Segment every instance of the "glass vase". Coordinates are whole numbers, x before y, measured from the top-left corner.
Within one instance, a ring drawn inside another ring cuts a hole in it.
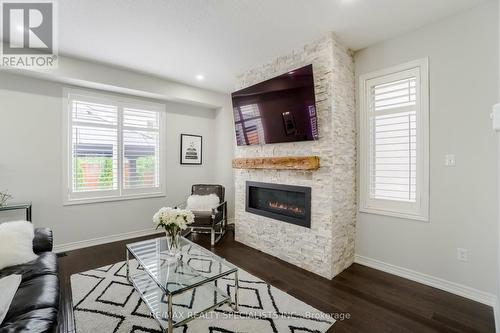
[[[181,255],[180,239],[180,235],[177,231],[177,233],[172,233],[168,231],[166,231],[167,247],[167,255],[171,257],[173,259],[180,259]]]

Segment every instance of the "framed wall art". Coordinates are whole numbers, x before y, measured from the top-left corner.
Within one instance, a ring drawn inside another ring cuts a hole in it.
[[[202,152],[203,146],[202,142],[203,140],[202,136],[189,134],[181,134],[181,147],[180,152],[181,150],[180,163],[183,165],[202,165]]]

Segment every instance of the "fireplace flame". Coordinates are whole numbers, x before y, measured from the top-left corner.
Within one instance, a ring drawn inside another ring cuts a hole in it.
[[[270,201],[269,203],[269,207],[274,209],[285,210],[292,212],[296,214],[302,214],[304,213],[304,209],[300,207],[294,206],[288,206],[287,204],[279,202],[280,201]]]

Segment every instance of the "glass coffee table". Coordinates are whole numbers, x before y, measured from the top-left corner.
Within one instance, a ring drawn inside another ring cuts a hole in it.
[[[238,312],[238,291],[239,287],[237,267],[231,264],[224,259],[181,236],[181,260],[173,261],[167,254],[167,242],[165,237],[128,244],[126,248],[127,260],[127,278],[133,285],[163,330],[172,333],[174,328],[184,324],[206,312],[228,303],[234,310]],[[234,274],[234,303],[229,294],[217,287],[217,280]],[[129,258],[129,254],[137,261],[137,265]]]

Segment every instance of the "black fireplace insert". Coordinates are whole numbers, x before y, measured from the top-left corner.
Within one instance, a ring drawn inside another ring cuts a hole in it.
[[[311,188],[309,187],[286,185],[246,181],[246,211],[255,214],[267,217],[305,227],[310,228],[311,220]]]

